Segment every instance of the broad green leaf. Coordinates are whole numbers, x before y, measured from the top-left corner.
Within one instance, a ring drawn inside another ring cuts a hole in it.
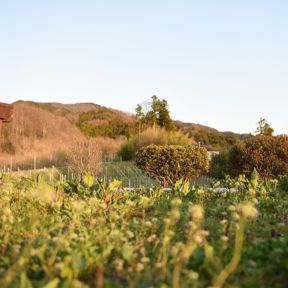
[[[46,284],[43,288],[57,288],[60,281],[60,279],[56,278],[52,279],[54,280],[48,281],[50,282]]]
[[[90,172],[86,173],[83,177],[83,181],[84,185],[88,188],[91,188],[93,186],[94,182],[95,178],[94,180],[94,175]]]
[[[130,260],[133,254],[133,248],[129,243],[125,243],[122,249],[122,254],[124,259],[128,261]]]
[[[118,180],[114,180],[110,182],[109,185],[109,189],[112,189],[110,190],[120,188],[122,185],[122,181]]]
[[[182,192],[185,196],[189,194],[190,190],[190,184],[188,181],[184,183],[182,190]]]

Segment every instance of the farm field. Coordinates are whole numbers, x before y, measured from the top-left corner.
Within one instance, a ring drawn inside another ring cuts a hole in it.
[[[141,188],[129,192],[122,189],[122,183],[114,180],[107,185],[88,174],[80,181],[64,181],[51,184],[48,175],[41,173],[32,179],[21,177],[10,178],[2,173],[0,183],[0,287],[188,287],[287,287],[288,263],[287,178],[262,182],[256,177],[250,180],[240,176],[237,181],[229,178],[209,189],[177,182],[171,192],[164,192],[163,188],[156,186],[152,189]],[[216,192],[219,185],[227,188],[227,192]],[[232,187],[236,192],[232,193],[228,192]]]
[[[141,186],[150,187],[154,185],[157,185],[157,181],[156,181],[148,176],[142,171],[137,167],[133,161],[114,161],[110,162],[104,162],[102,170],[97,177],[101,178],[107,182],[114,180],[114,179],[121,180],[124,187],[139,187]],[[192,180],[191,183],[203,186],[209,186],[213,179],[207,176],[201,176]]]
[[[108,183],[116,179],[121,181],[123,186],[128,188],[133,187],[139,187],[141,186],[150,187],[157,184],[155,180],[149,177],[138,168],[133,161],[110,161],[108,162],[103,162],[101,171],[97,175],[97,177],[103,179],[107,183]],[[7,174],[11,174],[13,178],[19,176],[29,177],[33,177],[37,174],[43,172],[49,175],[51,181],[53,177],[53,183],[55,180],[55,183],[60,180],[70,180],[78,177],[77,173],[73,173],[73,170],[68,166],[64,167],[44,168],[34,169],[33,168],[24,170],[16,169],[12,172],[6,172]],[[207,176],[201,176],[192,180],[191,183],[203,186],[209,186],[214,179]],[[5,173],[6,170],[0,167],[0,173]]]

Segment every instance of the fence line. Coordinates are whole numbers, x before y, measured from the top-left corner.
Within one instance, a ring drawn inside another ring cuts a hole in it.
[[[130,162],[124,162],[121,161],[117,162],[107,162],[103,163],[103,169],[99,174],[95,176],[103,180],[107,184],[116,179],[122,181],[124,187],[128,187],[128,188],[144,186],[146,187],[150,187],[157,184],[157,182],[146,175],[138,168]],[[32,177],[35,173],[44,172],[49,176],[49,181],[54,184],[58,181],[65,181],[75,179],[80,179],[80,175],[74,172],[69,166],[59,167],[54,166],[48,167],[37,167],[37,159],[35,159],[34,164],[32,169],[27,169],[23,170],[18,167],[13,170],[13,166],[7,167],[8,166],[0,167],[0,173],[6,173],[12,175],[26,177]],[[201,176],[196,178],[191,181],[191,184],[202,186],[208,186],[216,180],[206,175]]]

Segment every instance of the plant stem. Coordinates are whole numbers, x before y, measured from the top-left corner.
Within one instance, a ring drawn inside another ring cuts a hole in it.
[[[181,264],[179,263],[177,263],[174,268],[173,273],[173,288],[180,288],[180,278]]]
[[[242,216],[240,219],[239,226],[239,230],[236,231],[236,235],[234,251],[233,256],[230,262],[219,275],[216,279],[213,285],[213,287],[221,288],[224,284],[227,279],[234,271],[238,265],[240,260],[242,251],[244,234],[245,220],[246,219]]]

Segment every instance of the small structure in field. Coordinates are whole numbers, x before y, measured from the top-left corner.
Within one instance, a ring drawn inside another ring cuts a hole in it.
[[[10,104],[0,103],[0,137],[1,135],[3,123],[12,121],[13,115],[13,105]]]

